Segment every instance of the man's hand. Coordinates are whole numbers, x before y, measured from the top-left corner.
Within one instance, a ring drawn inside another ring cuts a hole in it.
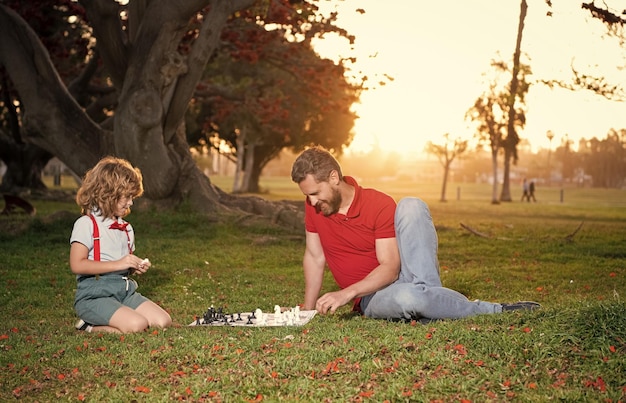
[[[325,314],[329,313],[332,314],[340,307],[350,302],[354,298],[351,292],[344,290],[334,292],[330,292],[325,294],[317,300],[315,309],[320,313]]]

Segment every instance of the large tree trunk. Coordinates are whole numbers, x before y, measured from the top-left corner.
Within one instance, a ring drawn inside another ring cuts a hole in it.
[[[234,11],[250,6],[255,0],[187,0],[183,2],[171,0],[152,1],[134,0],[129,3],[127,27],[120,27],[118,3],[107,0],[81,1],[91,21],[99,52],[119,94],[111,132],[92,120],[71,95],[57,73],[46,50],[30,27],[12,10],[0,4],[0,65],[4,66],[21,100],[23,138],[60,159],[71,170],[80,177],[104,155],[113,154],[125,158],[143,171],[145,195],[140,201],[170,208],[186,199],[196,211],[213,212],[225,209],[239,209],[300,231],[303,220],[302,208],[268,202],[258,198],[240,199],[230,197],[213,186],[192,159],[185,136],[183,122],[186,109],[209,58],[218,44],[220,33],[225,22]],[[197,17],[199,12],[204,12],[201,26],[189,50],[184,55],[179,52],[180,39],[187,32],[189,19]]]
[[[71,96],[57,74],[44,47],[29,26],[16,13],[0,5],[0,63],[4,65],[24,105],[23,129],[26,140],[55,155],[78,175],[82,175],[104,155],[111,154],[126,158],[142,170],[144,178],[145,198],[160,204],[173,205],[187,198],[199,211],[216,211],[220,197],[206,176],[200,172],[190,155],[182,124],[185,111],[206,63],[219,41],[219,34],[228,17],[237,9],[250,5],[254,0],[189,0],[183,3],[171,1],[154,2],[134,1],[128,15],[140,28],[129,30],[137,36],[123,37],[116,15],[117,4],[106,0],[92,0],[82,2],[92,23],[100,52],[119,92],[118,105],[114,119],[113,131],[107,131],[91,120]],[[178,52],[178,45],[190,18],[209,3],[212,9],[205,15],[200,33],[189,53],[183,56]],[[138,7],[139,2],[146,7]]]
[[[111,151],[108,141],[110,135],[91,120],[70,95],[54,68],[46,50],[30,27],[13,11],[0,5],[0,62],[5,68],[15,88],[19,94],[24,112],[22,119],[22,135],[25,141],[36,145],[61,159],[70,169],[79,174],[83,173],[97,162],[100,157]]]

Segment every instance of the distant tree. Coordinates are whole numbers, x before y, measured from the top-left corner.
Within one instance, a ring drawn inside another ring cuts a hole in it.
[[[498,204],[500,200],[498,194],[498,184],[499,180],[498,169],[498,156],[505,143],[509,119],[510,86],[503,84],[511,74],[511,70],[505,62],[492,60],[491,64],[493,75],[487,79],[487,90],[477,98],[473,105],[466,113],[466,118],[477,123],[476,136],[481,143],[488,143],[490,151],[492,170],[492,204]],[[525,121],[525,94],[529,88],[527,76],[531,74],[530,67],[525,64],[520,64],[518,74],[520,84],[517,85],[518,101],[515,106],[514,123],[514,128],[523,128]]]
[[[523,78],[527,72],[523,71],[524,67],[520,62],[521,52],[521,45],[523,34],[524,24],[527,13],[528,6],[526,0],[522,0],[521,2],[517,36],[515,49],[513,58],[512,77],[509,86],[509,96],[507,97],[506,110],[508,115],[506,136],[502,143],[504,151],[504,162],[503,183],[500,201],[512,201],[510,190],[510,163],[516,164],[518,159],[517,146],[520,140],[516,128],[525,126],[525,114],[520,115],[516,109],[516,104],[519,96],[519,100],[523,105],[525,95],[528,91],[530,85]]]
[[[608,133],[606,138],[602,140],[595,138],[587,141],[584,159],[585,172],[592,176],[592,183],[593,187],[611,188],[620,188],[625,185],[626,175],[626,128],[619,131],[612,130]]]
[[[577,154],[572,149],[572,141],[565,136],[562,140],[560,146],[557,147],[554,153],[555,159],[560,163],[561,169],[561,174],[564,181],[572,181],[575,177],[577,172],[577,168],[582,168],[582,162]]]
[[[467,140],[456,139],[451,142],[449,133],[443,134],[444,144],[436,144],[430,141],[426,144],[426,152],[436,156],[444,169],[440,202],[446,202],[446,189],[451,165],[455,158],[458,157],[467,150],[468,142]]]

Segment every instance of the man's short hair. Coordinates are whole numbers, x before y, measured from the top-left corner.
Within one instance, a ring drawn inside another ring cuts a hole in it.
[[[330,175],[333,170],[338,171],[340,181],[343,179],[340,165],[331,153],[321,146],[314,146],[303,151],[297,158],[292,166],[291,177],[294,183],[299,183],[306,179],[306,175],[312,175],[317,182],[328,181]]]

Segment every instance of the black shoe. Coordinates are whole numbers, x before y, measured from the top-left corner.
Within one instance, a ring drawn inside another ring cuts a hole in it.
[[[513,303],[501,303],[503,313],[504,312],[509,311],[522,310],[526,310],[530,311],[538,309],[542,306],[539,303],[531,301],[520,301]]]

